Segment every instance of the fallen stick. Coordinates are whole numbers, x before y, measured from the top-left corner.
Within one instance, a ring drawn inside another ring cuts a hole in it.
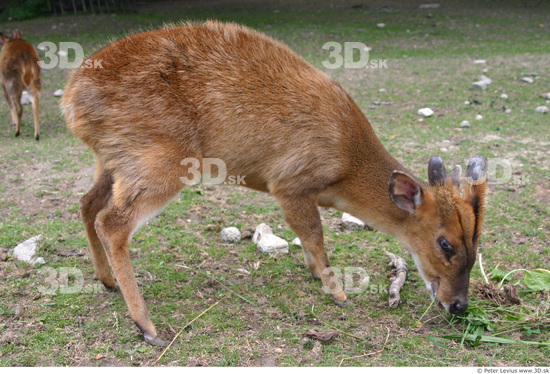
[[[392,281],[389,292],[389,306],[392,308],[397,308],[401,302],[400,291],[403,287],[408,273],[408,267],[406,262],[400,257],[383,249],[384,253],[389,257],[390,261],[389,266],[395,268],[395,276],[389,279],[393,280]]]

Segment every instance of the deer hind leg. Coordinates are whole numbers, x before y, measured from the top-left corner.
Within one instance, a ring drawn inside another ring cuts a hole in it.
[[[312,195],[308,196],[292,196],[274,193],[278,200],[280,205],[284,212],[286,221],[301,240],[306,264],[309,268],[315,278],[321,279],[323,286],[323,290],[331,294],[338,305],[342,306],[350,304],[347,300],[347,297],[341,286],[340,281],[336,278],[331,266],[327,255],[323,247],[323,234],[321,221],[317,205],[317,196]]]
[[[112,194],[113,179],[111,173],[107,171],[102,171],[102,165],[98,162],[96,169],[96,175],[98,175],[96,182],[92,189],[80,200],[80,208],[81,216],[83,220],[90,248],[93,266],[97,277],[108,289],[115,290],[116,286],[115,280],[112,275],[106,253],[95,229],[95,221],[98,213],[105,208],[111,198]]]
[[[35,82],[30,89],[31,98],[32,102],[32,106],[34,121],[34,138],[38,141],[40,137],[39,135],[40,129],[39,115],[40,109],[40,101],[41,97],[40,84]]]
[[[17,80],[9,79],[4,82],[4,91],[9,104],[12,121],[15,126],[15,136],[20,136],[22,114],[23,112],[23,108],[21,104],[21,97],[23,89],[23,84]]]
[[[113,195],[106,207],[96,216],[95,228],[107,253],[112,270],[123,295],[132,319],[139,329],[143,332],[144,338],[150,344],[164,346],[165,344],[157,335],[156,329],[149,317],[149,313],[142,294],[134,275],[129,252],[129,240],[133,232],[143,223],[161,209],[180,191],[183,186],[180,181],[170,183],[171,176],[157,175],[154,181],[150,180],[148,184],[141,180],[119,178],[114,174]]]

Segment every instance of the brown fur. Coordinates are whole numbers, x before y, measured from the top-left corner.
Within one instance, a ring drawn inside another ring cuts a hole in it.
[[[430,186],[411,176],[383,147],[364,115],[343,88],[281,44],[260,33],[233,24],[210,23],[172,27],[133,35],[118,41],[96,53],[91,59],[102,59],[103,69],[80,69],[75,71],[66,88],[62,101],[67,123],[74,133],[93,150],[97,157],[96,186],[82,199],[81,210],[92,253],[95,271],[101,281],[111,290],[118,283],[134,320],[149,342],[161,345],[134,277],[128,247],[129,237],[145,220],[157,212],[185,186],[179,178],[186,176],[188,166],[179,164],[185,158],[220,158],[226,163],[228,175],[244,175],[247,187],[272,193],[278,200],[288,223],[302,241],[306,263],[313,274],[330,290],[337,304],[346,304],[347,297],[333,273],[323,246],[322,226],[317,206],[333,207],[353,214],[372,226],[396,236],[411,250],[427,284],[438,284],[437,298],[447,307],[458,299],[464,305],[468,286],[463,284],[473,264],[477,242],[472,244],[474,218],[468,195],[463,201],[449,178],[445,185]],[[437,246],[437,238],[447,235],[457,251],[450,264]],[[474,196],[483,195],[484,191],[472,190]]]
[[[38,142],[40,129],[39,118],[39,109],[41,93],[41,70],[38,64],[39,58],[38,54],[34,47],[28,42],[21,39],[22,35],[21,31],[15,30],[11,39],[0,33],[0,44],[2,48],[0,52],[0,82],[3,88],[6,99],[10,108],[13,123],[15,126],[15,136],[20,136],[21,122],[23,109],[20,102],[22,93],[25,88],[28,89],[31,97],[35,128],[34,133],[34,137]]]

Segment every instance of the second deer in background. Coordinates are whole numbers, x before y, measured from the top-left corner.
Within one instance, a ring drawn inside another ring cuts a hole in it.
[[[4,93],[10,109],[13,123],[15,126],[15,137],[20,135],[23,108],[21,104],[21,98],[23,90],[28,89],[32,103],[35,130],[34,131],[34,137],[38,142],[39,138],[39,106],[41,94],[41,69],[38,63],[40,59],[36,50],[33,45],[22,39],[22,32],[18,30],[13,32],[12,38],[8,38],[4,33],[0,33],[0,44],[2,48],[0,52],[0,83],[3,87]]]

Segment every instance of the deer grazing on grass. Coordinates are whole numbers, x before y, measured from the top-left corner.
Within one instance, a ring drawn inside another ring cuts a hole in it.
[[[5,96],[9,106],[15,130],[15,137],[20,135],[23,108],[21,104],[21,97],[24,89],[28,89],[31,99],[34,118],[34,137],[38,142],[40,128],[39,119],[41,88],[41,69],[38,63],[40,59],[36,50],[30,43],[22,39],[22,32],[18,30],[13,32],[12,38],[8,38],[4,33],[0,33],[0,44],[2,48],[0,52],[0,82],[3,88]]]
[[[186,186],[181,180],[189,174],[189,167],[181,162],[187,158],[219,158],[225,163],[228,175],[244,175],[247,187],[273,194],[283,211],[288,224],[301,240],[306,264],[339,305],[347,305],[348,299],[333,271],[323,245],[323,233],[318,206],[331,207],[347,212],[365,221],[368,225],[395,236],[409,249],[430,293],[447,311],[457,314],[466,311],[470,271],[474,264],[485,209],[486,175],[484,158],[476,155],[470,160],[465,177],[465,191],[462,198],[459,193],[461,169],[457,166],[449,176],[441,159],[435,155],[428,163],[428,184],[416,178],[391,156],[378,139],[365,116],[343,88],[283,45],[261,33],[234,24],[209,23],[174,26],[129,36],[97,52],[91,59],[102,59],[103,68],[77,69],[66,86],[61,106],[69,127],[96,155],[95,186],[81,199],[81,213],[90,246],[95,273],[108,289],[114,290],[118,284],[134,321],[150,344],[162,345],[135,278],[129,254],[129,239],[138,227],[157,213]]]

